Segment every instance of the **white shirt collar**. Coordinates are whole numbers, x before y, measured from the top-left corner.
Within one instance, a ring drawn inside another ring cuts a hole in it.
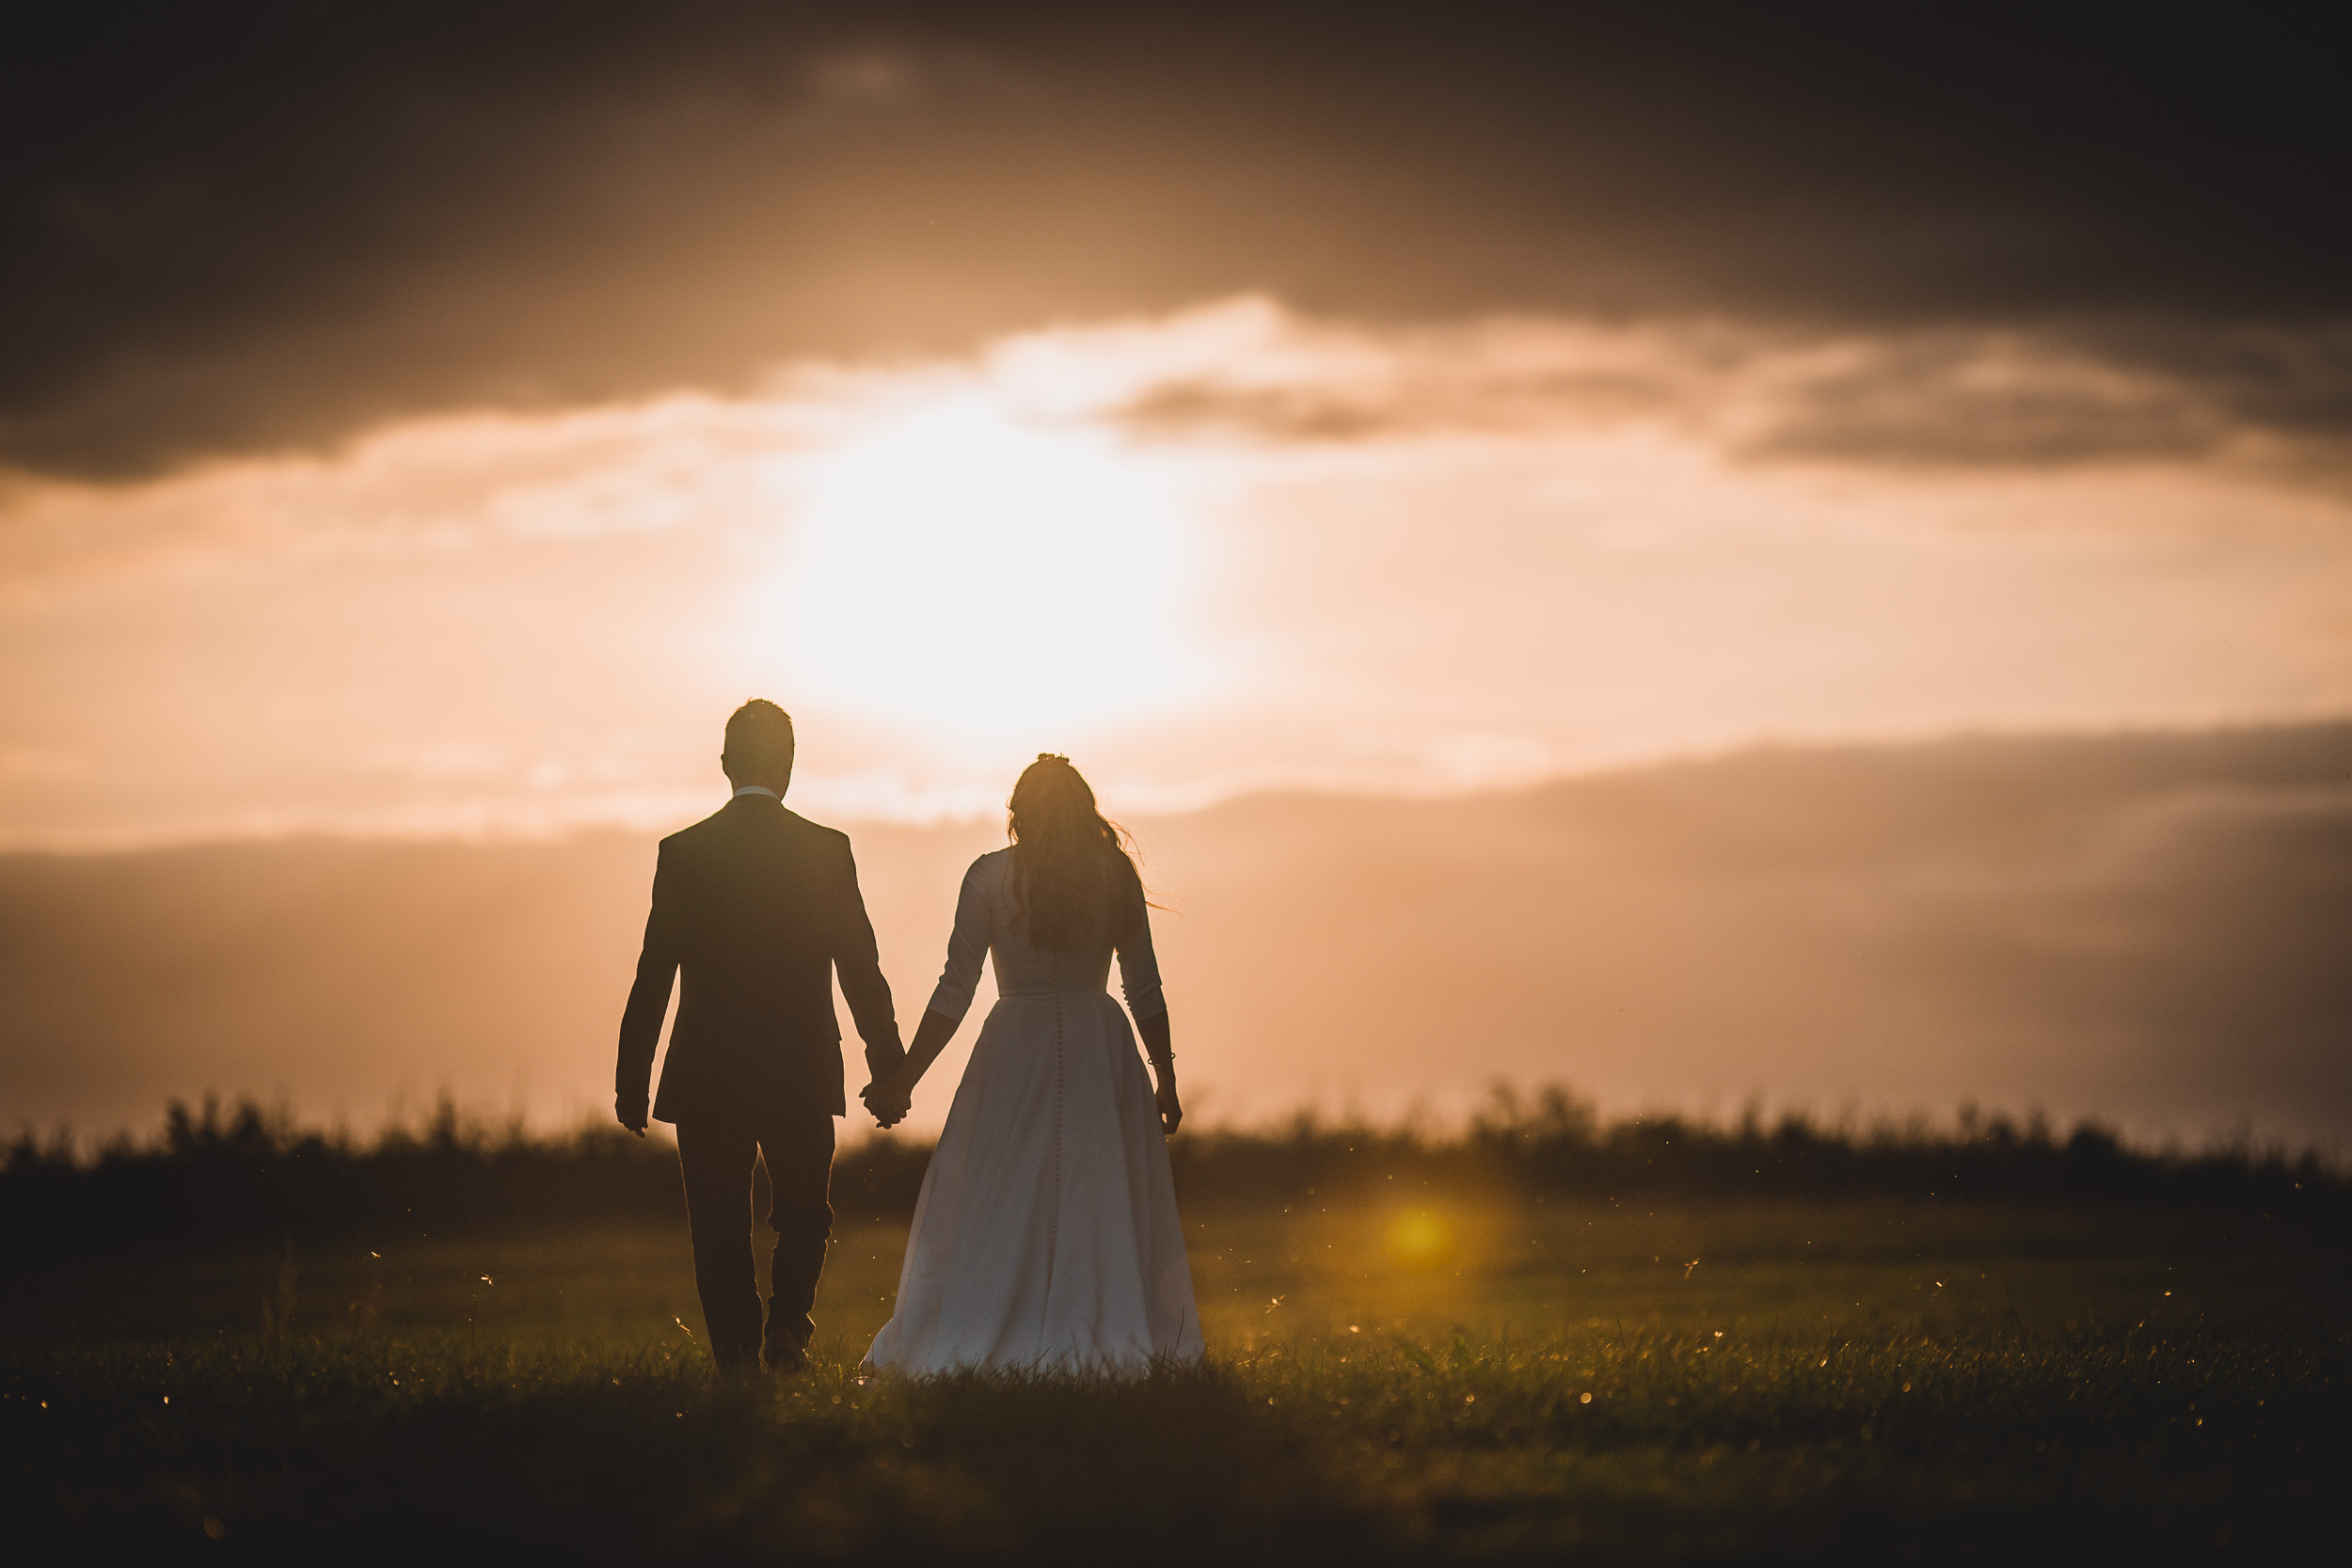
[[[780,801],[781,798],[778,792],[767,786],[755,784],[744,784],[735,788],[732,799],[739,799],[749,795],[761,795]]]

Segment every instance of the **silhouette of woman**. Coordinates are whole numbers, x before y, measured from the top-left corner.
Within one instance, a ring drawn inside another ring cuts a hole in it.
[[[1132,1374],[1159,1363],[1198,1361],[1203,1348],[1165,1142],[1181,1121],[1167,1013],[1140,879],[1120,830],[1100,815],[1092,790],[1066,758],[1045,753],[1024,771],[1009,801],[1010,847],[976,860],[962,882],[946,968],[903,1067],[865,1091],[868,1106],[885,1127],[903,1117],[916,1084],[954,1034],[974,997],[983,955],[993,955],[999,994],[973,1051],[921,1189],[893,1317],[868,1350],[868,1364],[917,1374],[987,1367]],[[1156,1093],[1146,1077],[1126,1016],[1104,990],[1115,953],[1125,995],[1157,1076]]]

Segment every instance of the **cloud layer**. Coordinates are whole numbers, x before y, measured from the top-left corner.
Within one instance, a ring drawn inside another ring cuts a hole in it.
[[[993,809],[1013,765],[1043,749],[1081,754],[1127,808],[1175,809],[1269,786],[1416,794],[1487,787],[1760,739],[2280,720],[2352,710],[2352,509],[2332,439],[2061,336],[1948,329],[1833,333],[1511,316],[1444,327],[1322,320],[1251,298],[1015,335],[951,358],[786,365],[746,393],[405,421],[326,456],[222,462],[138,485],[23,481],[0,503],[0,839],[84,846],[302,832],[511,833],[682,820],[707,786],[713,718],[755,691],[786,699],[812,736],[798,795],[822,815],[929,818]]]
[[[1380,321],[1451,320],[1508,312],[1913,328],[2064,325],[2122,341],[2165,374],[2227,389],[2233,409],[2342,434],[2352,219],[2331,197],[2352,175],[2338,22],[2253,17],[2241,8],[1756,7],[1422,8],[902,3],[829,8],[723,3],[310,6],[95,1],[10,9],[0,71],[0,462],[95,477],[148,474],[217,453],[328,446],[358,430],[440,409],[557,407],[695,387],[728,392],[784,358],[948,349],[1056,320],[1153,312],[1234,291],[1264,290],[1315,312]],[[2124,408],[2099,445],[2208,436]]]
[[[1851,464],[1874,467],[2053,469],[2097,463],[2231,467],[2328,486],[2344,483],[2352,447],[2352,329],[2210,328],[2190,343],[2159,331],[1932,327],[1868,331],[1742,327],[1724,323],[1625,325],[1518,318],[1443,328],[1290,334],[1292,353],[1250,356],[1152,380],[1120,411],[1135,429],[1157,436],[1238,436],[1283,444],[1485,432],[1522,434],[1549,429],[1661,424],[1741,462]]]

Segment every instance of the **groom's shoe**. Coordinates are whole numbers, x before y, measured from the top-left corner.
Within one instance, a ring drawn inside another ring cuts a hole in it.
[[[797,1325],[778,1320],[778,1315],[771,1311],[762,1341],[760,1355],[761,1364],[771,1372],[781,1373],[796,1371],[804,1369],[808,1363],[806,1345],[814,1326],[804,1316]]]

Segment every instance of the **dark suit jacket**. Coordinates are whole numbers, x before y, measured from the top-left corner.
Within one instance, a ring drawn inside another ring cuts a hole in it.
[[[818,1109],[844,1115],[843,1069],[832,981],[836,967],[873,1074],[885,1074],[904,1059],[888,987],[879,968],[875,938],[861,897],[849,839],[840,832],[812,824],[766,795],[739,795],[717,814],[661,841],[644,948],[620,1029],[616,1093],[621,1107],[644,1106],[652,1063],[675,974],[683,974],[683,987],[653,1117],[672,1122],[755,1109]]]

